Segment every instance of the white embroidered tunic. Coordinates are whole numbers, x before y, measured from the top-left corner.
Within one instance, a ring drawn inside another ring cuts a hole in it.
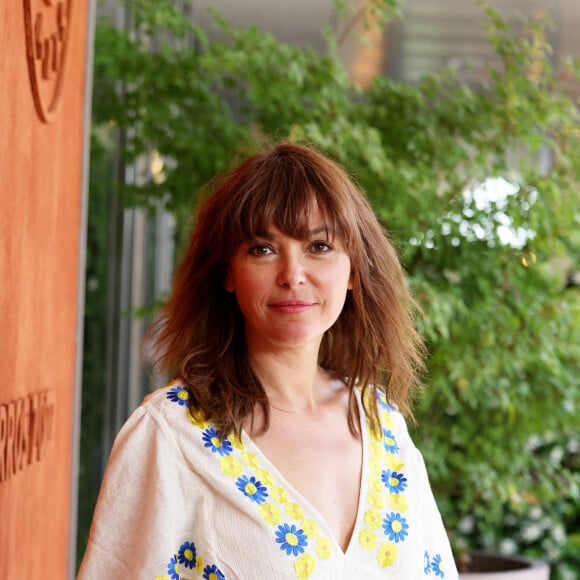
[[[363,462],[358,510],[353,534],[346,551],[342,550],[317,510],[290,484],[245,433],[240,441],[234,435],[220,441],[219,432],[202,417],[191,413],[187,404],[189,392],[176,382],[148,396],[123,427],[116,440],[101,489],[90,536],[78,579],[214,580],[317,579],[339,580],[380,579],[454,579],[458,577],[446,533],[430,488],[422,456],[411,441],[403,417],[388,405],[383,395],[379,395],[381,434],[373,432],[365,418],[358,390],[357,399],[361,411]]]

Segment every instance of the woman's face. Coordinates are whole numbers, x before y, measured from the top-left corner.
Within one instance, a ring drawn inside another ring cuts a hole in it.
[[[348,290],[351,286],[351,263],[339,236],[328,241],[324,221],[317,209],[312,209],[308,225],[309,233],[307,239],[296,239],[288,236],[272,225],[256,239],[240,245],[231,260],[225,283],[225,290],[235,293],[238,304],[245,319],[246,338],[250,351],[280,349],[309,345],[318,348],[323,335],[336,321],[342,310]]]

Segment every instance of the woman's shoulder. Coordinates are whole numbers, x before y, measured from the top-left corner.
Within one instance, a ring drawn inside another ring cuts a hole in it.
[[[160,442],[165,441],[170,444],[180,447],[189,439],[196,438],[196,432],[206,427],[208,423],[200,415],[190,408],[190,391],[180,381],[173,381],[162,387],[158,388],[146,395],[142,402],[131,414],[122,427],[116,438],[117,446],[130,446],[141,445],[145,441],[151,444],[155,441]]]
[[[204,416],[203,412],[193,407],[191,393],[185,385],[178,381],[174,381],[149,393],[126,421],[115,438],[112,455],[117,458],[126,458],[143,457],[143,461],[149,461],[151,454],[155,453],[170,461],[189,466],[197,463],[207,456],[208,447],[213,449],[226,444],[217,427]],[[232,435],[228,438],[232,440]]]
[[[157,422],[162,422],[173,430],[188,432],[207,428],[210,423],[206,419],[203,412],[197,410],[192,406],[191,393],[187,386],[179,380],[174,380],[158,388],[147,395],[135,413],[153,416]]]
[[[157,388],[149,393],[145,396],[141,405],[146,410],[155,410],[164,414],[167,409],[171,409],[175,405],[181,407],[185,407],[188,405],[190,398],[189,390],[178,380],[174,380],[162,386]]]

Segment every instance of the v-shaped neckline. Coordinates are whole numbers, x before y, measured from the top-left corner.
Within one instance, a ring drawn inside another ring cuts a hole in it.
[[[362,450],[361,463],[361,474],[360,478],[357,509],[353,528],[345,551],[341,546],[327,521],[316,507],[299,491],[294,487],[271,460],[264,454],[260,448],[251,438],[243,428],[242,431],[242,442],[245,449],[254,453],[258,458],[261,467],[265,468],[275,476],[282,489],[295,498],[297,503],[308,511],[314,520],[325,532],[339,554],[343,557],[347,557],[353,546],[360,524],[365,496],[367,492],[366,488],[368,480],[368,423],[361,400],[360,392],[356,388],[355,393],[358,408]]]

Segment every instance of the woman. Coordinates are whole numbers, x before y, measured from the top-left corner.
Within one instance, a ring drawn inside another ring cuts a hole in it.
[[[429,484],[421,455],[410,440],[403,418],[421,369],[421,342],[414,329],[414,310],[395,251],[361,193],[338,165],[307,146],[284,143],[251,157],[220,181],[201,205],[187,251],[177,271],[173,293],[153,330],[162,369],[178,377],[174,382],[150,395],[128,420],[116,440],[98,502],[89,542],[79,578],[261,579],[272,578],[321,578],[325,579],[457,577],[449,544]]]

